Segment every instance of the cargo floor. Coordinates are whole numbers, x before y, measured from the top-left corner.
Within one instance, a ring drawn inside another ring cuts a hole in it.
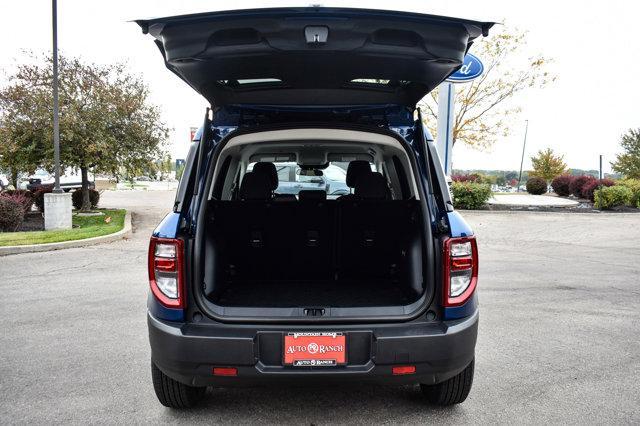
[[[346,281],[235,281],[230,283],[224,288],[214,302],[223,306],[268,307],[357,307],[405,305],[417,300],[418,296],[401,288],[399,283],[388,280],[376,280]]]

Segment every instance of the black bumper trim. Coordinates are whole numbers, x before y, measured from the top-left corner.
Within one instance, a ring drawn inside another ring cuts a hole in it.
[[[183,383],[192,385],[249,386],[269,383],[276,380],[283,383],[322,383],[346,380],[352,380],[402,384],[411,383],[422,383],[431,384],[441,382],[462,371],[473,360],[476,341],[479,315],[477,310],[472,316],[461,320],[432,323],[380,324],[368,326],[347,325],[343,328],[346,333],[365,333],[370,335],[370,359],[359,364],[341,367],[305,368],[284,367],[262,359],[260,353],[260,333],[273,333],[279,330],[257,326],[220,324],[215,326],[193,327],[178,323],[163,322],[148,314],[149,335],[153,362],[167,375]],[[220,377],[211,375],[213,366],[230,366],[238,368],[237,377]],[[393,365],[416,365],[416,374],[395,377],[390,373]],[[291,331],[301,327],[290,327],[280,326],[280,332]]]

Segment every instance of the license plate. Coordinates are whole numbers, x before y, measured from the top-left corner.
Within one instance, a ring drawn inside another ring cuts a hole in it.
[[[346,364],[346,337],[343,333],[323,332],[303,332],[301,333],[289,333],[284,336],[284,346],[283,355],[284,365],[304,367],[333,366],[342,365]]]

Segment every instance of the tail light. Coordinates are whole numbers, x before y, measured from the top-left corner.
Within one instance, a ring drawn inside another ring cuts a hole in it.
[[[148,257],[149,282],[153,294],[164,306],[172,308],[183,308],[185,296],[183,282],[183,241],[178,239],[169,239],[152,237],[150,243]]]
[[[445,307],[459,306],[465,303],[472,295],[477,285],[478,267],[478,257],[477,246],[475,237],[464,237],[460,238],[450,238],[444,241],[444,286],[443,303]]]

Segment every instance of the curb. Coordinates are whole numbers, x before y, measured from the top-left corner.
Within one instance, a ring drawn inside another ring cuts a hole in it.
[[[527,213],[531,214],[542,215],[568,214],[575,215],[596,215],[640,217],[640,213],[629,212],[603,211],[563,211],[558,208],[560,210],[554,211],[549,211],[531,210],[524,208],[523,209],[505,210],[468,210],[456,209],[455,211],[459,213],[463,216],[468,213],[473,214],[523,214]]]
[[[6,246],[0,247],[0,256],[10,255],[24,253],[31,253],[89,246],[104,243],[111,242],[129,237],[132,231],[131,212],[127,210],[124,220],[124,225],[121,230],[111,234],[83,239],[51,243],[28,245]]]

